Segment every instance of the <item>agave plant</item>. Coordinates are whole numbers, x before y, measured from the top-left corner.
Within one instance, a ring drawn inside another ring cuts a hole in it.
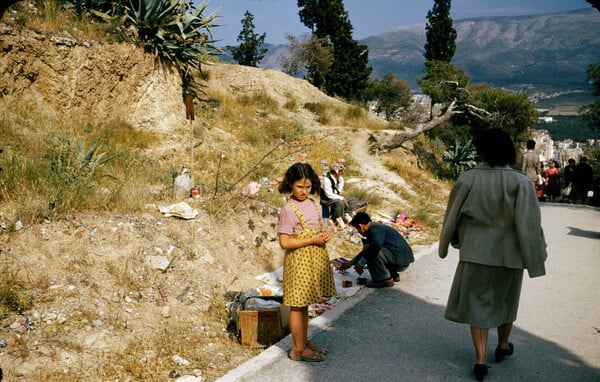
[[[51,164],[51,172],[53,181],[57,190],[56,196],[49,204],[50,209],[53,209],[61,203],[66,192],[73,191],[79,188],[84,188],[89,186],[96,174],[97,169],[116,157],[116,155],[107,156],[105,152],[98,153],[100,143],[95,143],[86,151],[82,141],[78,141],[76,147],[72,144],[71,139],[67,137],[62,139],[54,139],[49,142],[51,150],[46,154]]]
[[[151,53],[160,61],[173,64],[180,72],[184,89],[183,94],[190,94],[197,97],[197,91],[205,92],[197,84],[194,79],[194,72],[201,72],[202,64],[210,64],[213,56],[222,53],[220,49],[213,45],[217,41],[212,38],[212,28],[216,26],[212,23],[219,17],[214,12],[204,18],[203,14],[208,3],[206,0],[196,7],[190,0],[129,0],[129,11],[127,17],[137,30],[136,43],[144,47],[145,51]]]
[[[450,146],[448,150],[444,151],[443,155],[445,161],[449,163],[453,179],[456,179],[464,171],[475,166],[478,163],[475,161],[476,151],[470,138],[463,146],[456,140],[454,141],[454,145]]]

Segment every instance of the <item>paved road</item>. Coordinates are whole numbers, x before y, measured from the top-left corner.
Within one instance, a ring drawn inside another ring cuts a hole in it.
[[[435,246],[418,254],[417,261],[402,276],[401,282],[390,288],[378,290],[365,289],[336,305],[335,309],[311,320],[309,334],[313,341],[329,349],[327,360],[320,363],[293,362],[286,357],[292,343],[289,336],[249,361],[222,377],[218,382],[239,381],[285,382],[306,381],[457,381],[474,380],[471,373],[474,357],[468,326],[447,321],[442,317],[457,259],[457,252],[453,250],[445,260],[439,259]],[[496,345],[496,330],[490,330],[488,352],[491,368],[484,381],[600,381],[600,210],[588,207],[542,204],[543,225],[548,245],[547,276],[531,279],[525,275],[519,314],[511,338],[516,352],[501,364],[493,362],[493,351]]]

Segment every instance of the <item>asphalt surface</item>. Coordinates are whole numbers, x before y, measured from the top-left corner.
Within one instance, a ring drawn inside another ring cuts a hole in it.
[[[310,321],[309,336],[312,341],[330,350],[326,360],[318,363],[291,361],[287,355],[292,345],[289,335],[257,356],[220,378],[218,382],[239,381],[316,381],[464,381],[475,380],[472,373],[474,354],[468,325],[449,322],[442,317],[458,257],[457,251],[451,250],[447,259],[439,259],[435,245],[416,255],[416,261],[401,276],[401,280],[393,288],[375,289],[362,288],[357,294],[338,303],[335,308]],[[583,206],[572,206],[557,204],[542,204],[543,227],[548,245],[547,276],[530,279],[525,272],[519,313],[510,338],[516,352],[498,365],[492,357],[498,338],[495,329],[490,330],[488,345],[489,372],[484,381],[600,381],[600,209]]]

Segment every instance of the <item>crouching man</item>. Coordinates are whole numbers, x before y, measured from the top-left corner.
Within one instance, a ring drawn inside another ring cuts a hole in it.
[[[361,212],[355,215],[349,224],[357,230],[363,237],[363,249],[350,262],[342,264],[339,268],[343,270],[353,266],[360,268],[359,262],[364,259],[371,275],[372,280],[365,286],[373,288],[389,287],[393,286],[395,281],[399,281],[399,273],[406,269],[414,260],[413,251],[401,234],[392,228],[384,224],[373,222],[367,213]]]

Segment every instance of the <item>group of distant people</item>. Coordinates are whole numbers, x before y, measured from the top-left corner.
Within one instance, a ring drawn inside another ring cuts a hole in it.
[[[579,157],[579,164],[571,157],[562,172],[561,167],[559,162],[555,160],[550,161],[549,165],[546,169],[535,151],[535,140],[528,140],[526,144],[527,151],[523,155],[521,169],[533,183],[538,201],[561,202],[585,204],[588,197],[588,192],[592,188],[593,180],[593,171],[591,167],[587,162],[587,157],[583,155]]]

